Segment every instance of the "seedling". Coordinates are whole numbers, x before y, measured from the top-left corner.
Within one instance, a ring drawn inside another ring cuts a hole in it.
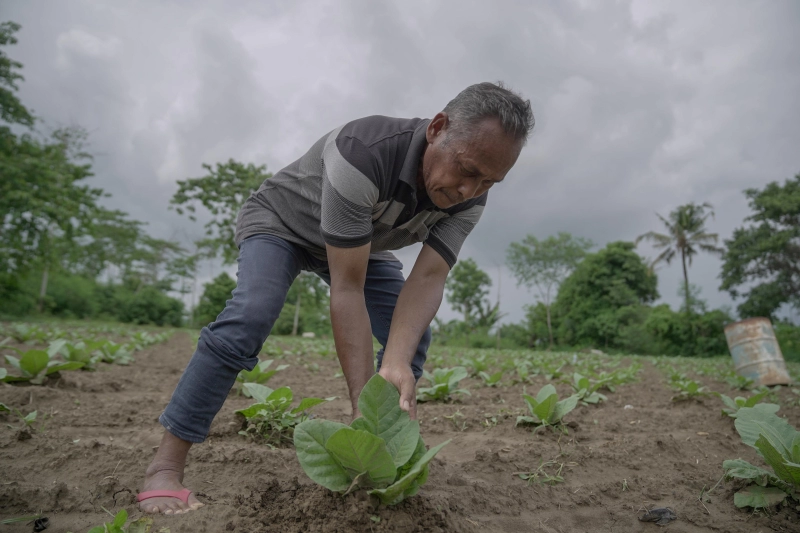
[[[21,375],[15,376],[8,374],[1,379],[6,382],[28,382],[39,385],[43,383],[46,377],[57,372],[71,370],[75,370],[84,366],[84,363],[74,361],[64,362],[52,359],[56,352],[51,348],[47,351],[34,349],[25,351],[16,348],[12,348],[22,357],[18,358],[8,355],[4,356],[7,363],[18,370]]]
[[[502,379],[503,373],[502,371],[490,375],[487,373],[482,371],[478,373],[485,386],[490,387],[497,387]]]
[[[743,397],[736,397],[733,399],[726,395],[714,392],[711,392],[722,400],[726,407],[721,410],[723,414],[735,419],[738,415],[738,411],[742,408],[757,408],[764,412],[775,413],[781,408],[778,404],[770,403],[759,403],[759,401],[769,393],[769,390],[763,390],[747,399]]]
[[[427,451],[419,432],[419,422],[410,420],[408,413],[399,408],[399,394],[396,388],[378,375],[374,375],[364,387],[357,403],[361,415],[348,426],[341,423],[319,419],[308,420],[295,427],[294,442],[301,467],[312,480],[332,491],[346,494],[364,488],[386,505],[393,505],[417,493],[428,477],[428,463],[449,440]]]
[[[597,404],[607,400],[607,397],[596,391],[603,385],[600,383],[591,381],[586,377],[576,372],[573,376],[573,380],[572,385],[580,402],[585,405],[588,404]]]
[[[768,465],[772,467],[772,472],[753,465],[741,459],[723,461],[723,467],[726,478],[737,478],[746,480],[756,484],[746,486],[734,495],[734,502],[737,507],[767,508],[782,502],[788,497],[800,503],[800,433],[789,425],[788,421],[761,409],[744,407],[739,409],[735,424],[736,428],[744,443],[756,449]]]
[[[724,378],[726,382],[734,389],[741,390],[746,390],[751,388],[754,383],[754,380],[740,375],[734,371],[730,371]]]
[[[470,358],[464,358],[463,363],[471,369],[470,376],[474,377],[478,377],[481,372],[485,372],[489,367],[489,361],[487,361],[485,355],[481,355],[479,356],[473,356]]]
[[[432,374],[423,370],[423,377],[431,383],[433,387],[419,388],[417,394],[417,402],[434,401],[448,401],[452,399],[452,395],[457,394],[461,394],[472,395],[468,390],[457,388],[460,381],[467,377],[467,370],[463,367],[456,367],[452,368],[438,368],[434,370]]]
[[[671,385],[679,393],[671,399],[674,401],[680,401],[699,398],[704,396],[708,396],[710,393],[706,386],[701,386],[698,382],[688,379],[672,381]]]
[[[126,510],[122,509],[115,515],[110,512],[101,506],[106,513],[113,517],[112,521],[90,529],[87,533],[146,533],[150,531],[154,520],[150,517],[142,517],[130,523],[127,528],[124,527],[129,515]],[[165,527],[163,530],[168,531]]]
[[[249,397],[253,397],[258,402],[245,409],[235,411],[245,417],[244,429],[238,433],[246,436],[261,437],[269,446],[279,446],[292,441],[294,429],[297,425],[308,419],[307,411],[317,405],[335,399],[306,398],[302,399],[297,407],[290,409],[294,394],[288,386],[273,390],[263,385],[252,383],[244,383],[243,387]]]
[[[290,365],[280,365],[270,371],[269,368],[274,361],[270,359],[259,362],[252,371],[242,370],[237,377],[236,380],[243,385],[247,383],[252,383],[261,384],[265,383],[279,371],[282,371]],[[243,394],[247,397],[250,397],[248,389],[242,387],[239,392]]]
[[[563,417],[574,409],[577,405],[578,399],[578,395],[574,394],[559,402],[555,387],[551,384],[546,384],[539,392],[535,398],[526,394],[522,394],[528,406],[531,416],[517,416],[516,425],[521,425],[552,426],[561,425],[562,431],[567,432],[566,428],[561,423]]]
[[[105,341],[100,347],[100,352],[102,356],[101,360],[106,363],[124,365],[128,365],[134,361],[133,354],[128,344],[119,344],[112,341]]]
[[[16,429],[20,429],[24,427],[32,427],[35,420],[37,416],[37,411],[33,411],[27,414],[28,415],[23,415],[18,409],[11,408],[4,404],[0,402],[0,412],[9,412],[15,414],[21,422],[21,425]],[[12,425],[8,425],[9,428],[15,429]]]
[[[465,420],[465,416],[458,410],[451,415],[444,415],[443,417],[451,422],[456,430],[462,432],[468,427]]]

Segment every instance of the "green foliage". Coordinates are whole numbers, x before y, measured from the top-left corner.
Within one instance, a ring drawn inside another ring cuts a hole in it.
[[[765,389],[747,398],[737,396],[733,399],[726,395],[715,392],[711,393],[720,398],[725,406],[722,410],[722,414],[726,415],[734,419],[738,417],[739,410],[743,408],[756,408],[764,412],[775,413],[780,409],[780,405],[769,403],[759,403],[765,396],[769,394],[769,389]]]
[[[777,322],[772,325],[783,355],[786,361],[800,362],[800,326],[793,325],[787,322]]]
[[[237,375],[236,381],[242,385],[241,392],[248,398],[250,390],[243,386],[248,383],[262,384],[267,382],[271,378],[279,371],[283,370],[289,366],[285,364],[279,365],[274,369],[270,370],[269,368],[272,364],[273,360],[267,360],[259,361],[251,371],[243,370]]]
[[[320,419],[308,420],[297,426],[294,433],[294,442],[301,467],[312,480],[334,492],[348,493],[358,489],[367,489],[385,505],[394,505],[415,494],[427,479],[429,462],[449,440],[427,451],[419,433],[419,422],[410,420],[408,413],[399,408],[399,394],[394,386],[385,381],[380,375],[375,375],[365,386],[359,398],[358,407],[362,416],[353,421],[351,426]]]
[[[539,297],[545,308],[546,313],[550,347],[554,344],[550,313],[551,303],[564,279],[571,273],[593,245],[591,241],[578,237],[574,237],[568,233],[560,232],[557,237],[551,236],[541,241],[529,233],[520,243],[512,242],[507,251],[506,263],[517,280],[517,284],[536,289]]]
[[[317,405],[333,399],[306,398],[302,399],[297,407],[290,409],[294,394],[288,386],[273,390],[261,384],[250,382],[242,384],[247,396],[251,396],[258,402],[245,409],[237,410],[236,414],[241,414],[245,420],[244,429],[238,433],[243,435],[261,438],[270,446],[278,446],[292,442],[294,429],[297,425],[308,419],[307,411]]]
[[[786,420],[762,409],[741,407],[734,424],[744,443],[754,448],[764,460],[773,470],[773,472],[754,466],[741,459],[724,461],[723,466],[727,478],[740,478],[757,484],[738,491],[734,500],[737,507],[766,508],[781,502],[788,497],[800,502],[800,432],[796,431]]]
[[[589,254],[562,283],[552,310],[558,321],[556,329],[558,338],[561,343],[574,346],[587,345],[617,347],[620,343],[620,330],[635,320],[641,320],[637,308],[657,298],[657,280],[634,250],[634,244],[625,242],[612,242],[599,252]]]
[[[138,292],[130,293],[118,300],[118,307],[116,316],[122,321],[137,324],[151,324],[161,326],[168,325],[178,327],[183,324],[183,302],[167,295],[155,287],[151,286],[144,286]]]
[[[330,318],[330,300],[328,287],[316,274],[302,272],[294,281],[287,294],[286,301],[277,320],[273,326],[272,334],[281,335],[299,335],[305,332],[312,332],[319,336],[332,335],[332,328]]]
[[[236,281],[229,276],[225,271],[218,275],[218,276],[208,283],[204,284],[204,291],[197,306],[193,312],[193,325],[203,327],[214,321],[225,307],[227,300],[231,299],[233,290],[236,288]]]
[[[503,375],[503,372],[501,371],[491,374],[491,375],[482,371],[478,373],[480,378],[486,386],[491,387],[496,387],[499,385]]]
[[[657,353],[668,355],[688,355],[711,356],[729,353],[724,333],[724,325],[733,320],[725,311],[715,310],[701,314],[681,312],[674,312],[666,303],[653,308],[645,320],[644,327],[654,340]]]
[[[679,401],[699,398],[711,394],[708,388],[693,380],[684,378],[682,379],[671,379],[670,386],[679,393],[672,397],[672,401]]]
[[[458,383],[469,375],[467,371],[464,367],[455,367],[453,368],[440,368],[434,369],[432,373],[423,369],[423,376],[431,385],[431,387],[420,387],[417,391],[417,402],[436,401],[450,401],[453,394],[461,394],[472,395],[467,389],[458,389]]]
[[[580,397],[576,394],[559,401],[557,392],[555,388],[552,384],[547,384],[540,389],[539,393],[535,397],[525,394],[523,396],[529,409],[530,416],[517,416],[516,425],[554,426],[562,425],[562,430],[566,433],[566,428],[561,424],[563,418],[576,407]]]
[[[722,283],[719,289],[727,291],[735,298],[743,295],[746,299],[739,307],[739,312],[742,317],[757,316],[772,317],[781,305],[788,304],[800,309],[800,272],[796,267],[800,262],[800,173],[793,178],[786,180],[782,186],[779,182],[768,183],[763,190],[748,189],[744,192],[754,213],[745,219],[750,225],[734,230],[732,239],[725,241],[727,248],[721,274]],[[742,290],[751,287],[748,292]]]
[[[234,263],[239,254],[234,239],[236,217],[242,205],[252,192],[258,189],[266,179],[270,178],[273,174],[265,172],[267,167],[241,163],[230,159],[224,163],[217,163],[214,167],[203,163],[203,168],[207,172],[206,176],[177,181],[179,188],[170,201],[171,206],[180,214],[189,213],[189,218],[194,221],[197,206],[201,205],[213,216],[205,226],[207,237],[196,244],[204,251],[207,257],[222,257],[224,264]]]
[[[17,124],[30,127],[34,125],[34,117],[30,112],[20,101],[14,93],[18,88],[17,82],[25,79],[16,71],[22,68],[22,64],[9,58],[4,51],[0,49],[0,120],[9,124]],[[11,21],[0,23],[0,47],[4,47],[16,44],[18,40],[13,36],[20,28],[19,24]]]

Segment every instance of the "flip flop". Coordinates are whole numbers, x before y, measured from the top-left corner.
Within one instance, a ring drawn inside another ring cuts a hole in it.
[[[189,495],[193,492],[190,490],[185,488],[181,490],[155,490],[142,492],[137,495],[137,501],[140,502],[150,498],[163,497],[169,497],[178,498],[188,505]]]

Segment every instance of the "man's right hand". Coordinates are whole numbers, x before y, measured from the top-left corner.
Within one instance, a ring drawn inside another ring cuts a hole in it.
[[[400,363],[395,365],[389,365],[383,364],[379,373],[386,380],[397,388],[400,394],[400,408],[409,413],[411,419],[416,419],[416,379],[409,364]]]

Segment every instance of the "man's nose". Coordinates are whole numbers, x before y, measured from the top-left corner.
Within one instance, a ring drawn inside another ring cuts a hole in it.
[[[472,199],[477,191],[479,184],[475,184],[463,179],[459,185],[457,189],[463,200],[467,200]]]

